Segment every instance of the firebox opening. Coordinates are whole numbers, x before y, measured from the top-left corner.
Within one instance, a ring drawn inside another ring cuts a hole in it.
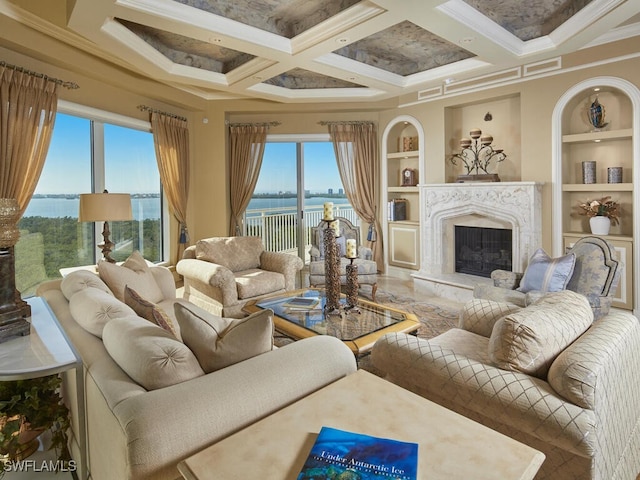
[[[497,269],[512,270],[512,229],[503,229],[461,226],[455,226],[455,272],[480,276],[489,278],[492,271]]]

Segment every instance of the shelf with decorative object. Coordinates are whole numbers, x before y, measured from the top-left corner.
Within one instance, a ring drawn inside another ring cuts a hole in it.
[[[422,180],[422,167],[424,146],[419,142],[422,137],[421,126],[414,117],[402,116],[392,120],[383,134],[383,172],[382,185],[386,210],[382,220],[386,225],[387,264],[405,269],[419,269],[420,247],[419,227],[420,217],[420,192],[418,185]]]
[[[635,230],[635,166],[638,161],[634,147],[633,104],[622,83],[612,77],[609,83],[601,78],[582,82],[567,93],[559,103],[563,105],[558,118],[554,150],[559,165],[556,171],[560,174],[555,197],[560,201],[557,228],[561,229],[562,248],[582,237],[607,231],[606,227],[602,230],[592,223],[604,218],[601,214],[585,213],[584,206],[596,201],[608,199],[616,204],[616,219],[610,223],[607,235],[596,234],[612,243],[625,265],[624,275],[615,304],[621,308],[634,309],[634,275],[633,250]]]

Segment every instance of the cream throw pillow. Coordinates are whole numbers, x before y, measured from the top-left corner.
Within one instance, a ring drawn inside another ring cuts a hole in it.
[[[131,308],[115,298],[112,294],[101,289],[91,287],[76,292],[69,301],[69,307],[71,314],[77,323],[88,332],[102,339],[103,330],[106,324],[113,319],[134,316],[137,314]],[[98,280],[99,280],[95,274],[91,274]]]
[[[201,309],[190,308],[177,302],[174,307],[176,317],[180,326],[183,341],[194,353],[204,371],[208,373],[242,361],[273,349],[273,311],[268,309],[240,319],[232,319],[216,316]]]
[[[163,295],[147,262],[138,251],[134,251],[122,265],[113,264],[103,260],[98,263],[98,271],[101,279],[106,283],[113,293],[119,300],[124,302],[124,289],[127,284],[144,298],[151,302],[156,303],[163,299]]]
[[[124,318],[114,319],[105,326],[103,333],[103,343],[109,354],[125,373],[141,386],[148,390],[159,389],[198,377],[204,374],[196,358],[189,348],[175,338],[172,334],[142,318],[135,316]]]
[[[593,323],[593,313],[586,296],[567,290],[562,292],[549,293],[532,305],[503,317],[495,323],[489,342],[489,358],[499,368],[518,371],[541,378],[545,378],[549,368],[556,357]]]
[[[234,272],[259,268],[261,254],[264,249],[260,237],[250,237],[216,237],[200,240],[196,243],[196,247],[195,251],[197,259],[206,261],[224,266]]]

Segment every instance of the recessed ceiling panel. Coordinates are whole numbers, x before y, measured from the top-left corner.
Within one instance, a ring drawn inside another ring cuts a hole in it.
[[[473,54],[431,33],[408,21],[404,21],[389,28],[355,42],[334,52],[335,53],[372,66],[403,76],[409,75],[452,63],[472,57]]]
[[[321,2],[305,0],[174,0],[177,2],[189,6],[279,35],[290,39],[359,2],[361,0],[322,0]]]
[[[502,0],[463,0],[468,4],[523,41],[526,41],[548,35],[592,1],[593,0],[529,0],[525,2],[506,2]]]
[[[255,58],[253,55],[236,51],[228,48],[146,26],[124,20],[118,19],[120,23],[163,55],[175,63],[219,73],[225,74]]]
[[[293,69],[263,82],[264,83],[290,89],[315,89],[338,88],[347,88],[362,87],[361,85],[302,69]]]

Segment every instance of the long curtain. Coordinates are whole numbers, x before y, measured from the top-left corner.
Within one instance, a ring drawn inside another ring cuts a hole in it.
[[[248,125],[230,125],[230,201],[231,215],[229,231],[229,235],[238,236],[242,234],[243,214],[247,207],[253,194],[258,178],[263,158],[268,130],[269,126],[264,124]]]
[[[23,215],[34,192],[42,171],[51,140],[57,108],[57,92],[58,82],[41,75],[37,75],[0,64],[0,198],[12,198],[17,200],[20,209],[19,218]]]
[[[367,236],[367,245],[373,250],[373,257],[378,266],[378,270],[382,270],[383,264],[383,248],[380,223],[377,214],[377,207],[380,196],[379,189],[380,156],[378,150],[377,130],[375,124],[368,122],[338,123],[328,123],[329,133],[334,146],[339,172],[347,197],[359,217],[370,225]]]
[[[188,242],[188,231],[186,217],[189,189],[189,133],[186,119],[156,111],[152,111],[150,116],[157,162],[159,170],[161,182],[171,210],[180,226],[179,230],[178,247],[176,254],[176,263],[181,258],[183,249]]]

